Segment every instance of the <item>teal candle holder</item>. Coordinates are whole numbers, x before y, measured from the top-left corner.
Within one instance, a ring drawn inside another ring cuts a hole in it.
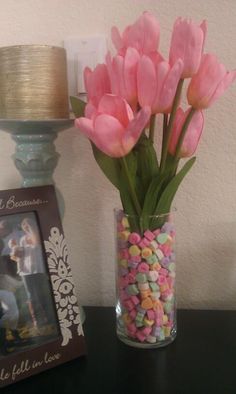
[[[72,119],[35,120],[22,120],[0,119],[0,129],[11,134],[12,138],[16,143],[16,147],[15,152],[12,157],[16,167],[22,177],[22,187],[30,187],[47,185],[51,184],[55,184],[53,177],[53,173],[57,165],[60,156],[58,152],[56,152],[54,142],[57,137],[58,132],[65,130],[73,126],[74,120]],[[56,187],[56,190],[61,217],[63,217],[65,205],[63,197],[59,190]],[[85,321],[85,315],[82,307],[80,307],[80,312],[82,323]]]
[[[67,129],[72,126],[74,122],[72,119],[44,120],[18,120],[0,119],[0,128],[5,131],[10,133],[13,139],[16,143],[16,150],[13,159],[16,167],[22,176],[22,187],[28,187],[37,186],[50,184],[54,184],[53,173],[57,165],[59,155],[56,151],[54,141],[57,137],[57,133]]]
[[[72,126],[74,121],[71,119],[45,120],[20,120],[0,119],[0,128],[5,131],[10,133],[13,139],[16,143],[16,150],[12,157],[16,167],[22,176],[22,187],[29,187],[46,185],[51,184],[55,184],[53,177],[53,173],[57,165],[60,155],[56,151],[54,143],[58,132],[65,130]],[[64,216],[65,205],[63,196],[55,185],[61,217]]]

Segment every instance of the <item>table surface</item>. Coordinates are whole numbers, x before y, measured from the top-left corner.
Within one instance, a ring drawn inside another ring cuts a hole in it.
[[[216,311],[178,310],[178,330],[177,339],[167,347],[153,350],[135,349],[124,344],[116,338],[115,327],[115,313],[114,308],[108,307],[85,307],[86,319],[84,326],[88,351],[88,355],[69,362],[14,384],[1,389],[1,394],[71,394],[75,393],[88,394],[170,394],[219,394],[236,394],[236,311]]]

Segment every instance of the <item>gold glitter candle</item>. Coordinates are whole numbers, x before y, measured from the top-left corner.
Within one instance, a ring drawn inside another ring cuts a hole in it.
[[[21,45],[0,48],[0,119],[48,120],[53,119],[69,119],[69,114],[68,91],[66,63],[66,52],[64,48],[44,45]]]

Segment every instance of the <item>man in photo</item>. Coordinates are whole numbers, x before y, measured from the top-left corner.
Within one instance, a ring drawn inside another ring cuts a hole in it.
[[[16,275],[12,275],[12,262],[10,262],[7,256],[2,256],[1,254],[4,247],[4,241],[0,238],[0,352],[5,356],[8,352],[8,342],[6,336],[7,330],[10,330],[12,335],[15,340],[20,341],[21,339],[18,332],[17,328],[19,316],[19,312],[16,300],[15,295],[16,290],[22,285],[22,280],[17,279]]]

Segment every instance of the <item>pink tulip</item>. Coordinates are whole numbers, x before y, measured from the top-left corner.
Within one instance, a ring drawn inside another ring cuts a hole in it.
[[[113,94],[117,95],[122,97],[129,103],[133,110],[135,110],[137,106],[137,69],[138,63],[140,56],[137,50],[133,48],[128,48],[124,56],[118,55],[112,59],[110,53],[107,54],[106,61],[109,75],[111,83],[111,90]]]
[[[128,47],[134,48],[141,54],[149,54],[158,50],[159,43],[160,29],[159,24],[156,18],[152,14],[148,12],[144,12],[140,17],[134,24],[127,27],[121,36],[117,27],[112,27],[112,40],[119,54],[124,55]]]
[[[173,65],[179,58],[183,60],[184,68],[183,66],[182,78],[188,78],[193,76],[197,71],[200,65],[203,49],[207,28],[206,21],[204,21],[199,25],[190,20],[178,18],[175,23],[172,34],[170,50],[169,57],[170,64]]]
[[[89,104],[86,109],[86,116],[91,117],[93,112],[97,107],[100,100],[104,95],[104,94],[111,93],[111,90],[109,77],[107,67],[105,64],[98,64],[93,71],[88,67],[85,68],[84,73],[84,79],[85,87]]]
[[[98,105],[97,111],[93,115],[92,119],[82,117],[75,120],[75,126],[79,128],[99,149],[111,157],[121,157],[127,155],[135,145],[148,122],[150,117],[150,109],[147,107],[141,109],[138,113],[134,114],[131,108],[123,98],[109,94],[103,96]]]
[[[202,133],[204,123],[204,119],[202,111],[196,111],[193,116],[185,134],[179,155],[179,157],[188,157],[193,155],[197,147],[200,138]],[[170,154],[174,156],[175,154],[176,148],[180,135],[183,125],[191,109],[190,107],[185,113],[182,108],[178,108],[176,115],[174,124],[171,136],[169,147],[168,149]]]
[[[219,63],[216,56],[212,54],[205,54],[202,58],[202,62],[196,75],[194,75],[190,83],[188,88],[187,95],[188,101],[190,105],[197,109],[203,109],[207,108],[215,102],[233,82],[236,78],[236,70],[228,72],[223,64]]]
[[[152,114],[159,113],[167,113],[171,111],[172,104],[176,91],[177,86],[181,76],[183,65],[182,59],[177,60],[175,64],[171,67],[168,62],[164,61],[154,64],[150,58],[144,55],[140,60],[138,67],[137,79],[138,93],[138,100],[141,107],[146,106],[151,107]]]

